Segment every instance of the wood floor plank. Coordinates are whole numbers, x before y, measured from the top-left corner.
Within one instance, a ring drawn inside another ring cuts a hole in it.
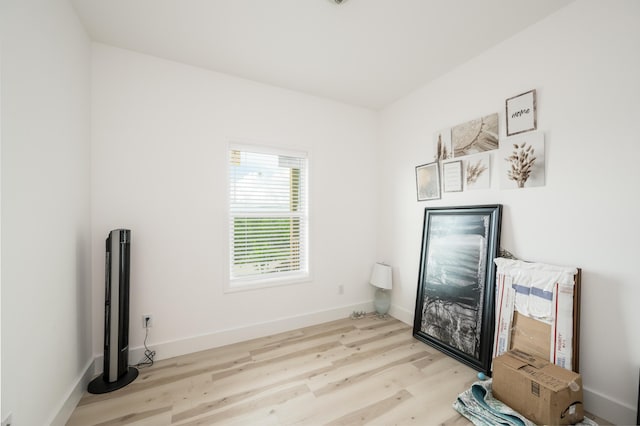
[[[201,413],[209,411],[213,411],[249,399],[270,389],[277,388],[289,383],[294,383],[303,382],[308,379],[310,375],[319,374],[323,372],[329,371],[333,368],[329,365],[323,367],[296,375],[281,378],[278,380],[234,394],[230,394],[227,388],[224,396],[211,401],[203,402],[194,407],[181,412],[176,413],[173,418],[173,421],[179,421],[196,416]],[[250,383],[256,383],[252,381]]]
[[[219,421],[231,418],[250,412],[258,410],[269,412],[273,407],[286,402],[310,391],[306,385],[302,384],[255,399],[241,403],[207,416],[201,417],[195,420],[183,423],[177,423],[183,426],[209,425]]]
[[[300,403],[288,403],[280,407],[278,413],[282,425],[322,425],[366,407],[374,402],[380,401],[390,397],[402,389],[392,385],[388,386],[374,377],[369,380],[359,382],[334,392],[328,393],[320,397],[316,397],[312,394],[300,400]]]
[[[429,351],[425,349],[424,345],[417,345],[413,343],[407,343],[381,353],[375,353],[359,362],[351,363],[334,363],[335,368],[328,372],[310,379],[309,384],[315,394],[321,388],[326,388],[320,391],[321,394],[345,385],[352,381],[358,381],[362,378],[371,377],[376,374],[408,360],[415,361],[430,355]]]
[[[333,361],[333,365],[336,367],[341,367],[350,364],[359,363],[370,359],[375,356],[403,347],[409,346],[415,343],[415,340],[411,338],[406,338],[404,339],[398,340],[386,345],[373,347],[362,350],[357,350],[350,354],[340,359]]]
[[[410,398],[412,398],[411,394],[405,390],[401,390],[392,396],[380,401],[376,401],[367,406],[342,417],[336,419],[326,424],[328,426],[338,426],[361,425],[375,420],[383,414]]]
[[[407,328],[399,326],[383,333],[371,333],[369,338],[367,337],[347,343],[345,343],[345,346],[350,347],[356,347],[365,345],[372,342],[377,342],[381,339],[387,338],[398,335],[407,335]]]
[[[98,426],[113,426],[124,425],[133,423],[138,422],[142,420],[148,421],[152,420],[157,422],[158,416],[164,414],[171,412],[171,407],[164,407],[158,409],[127,414],[123,416],[119,417],[103,422],[95,424]]]
[[[302,358],[309,355],[316,356],[330,349],[338,347],[339,343],[334,341],[334,342],[323,343],[323,344],[294,352],[289,353],[270,359],[258,361],[246,364],[240,367],[230,369],[212,374],[211,377],[214,381],[253,369],[266,368],[270,368],[279,364],[289,362],[297,358]]]
[[[403,358],[398,359],[365,372],[358,373],[337,381],[332,382],[318,389],[313,392],[317,397],[343,388],[368,379],[383,371],[388,370],[396,366],[415,361],[416,359],[420,359],[426,356],[426,352],[420,352],[418,353],[409,355]]]
[[[402,326],[405,324],[400,321],[394,318],[390,317],[383,318],[378,318],[374,321],[369,324],[361,325],[363,326],[357,327],[363,330],[374,330],[392,325],[398,325]]]
[[[275,343],[271,345],[264,346],[250,351],[250,355],[258,360],[260,355],[266,353],[279,354],[294,349],[291,347],[301,347],[304,343],[312,341],[317,343],[322,340],[335,340],[336,334],[342,335],[351,331],[356,330],[356,327],[352,325],[348,325],[334,329],[330,329],[322,332],[310,333],[306,333],[299,337],[293,338]]]
[[[458,414],[452,407],[453,402],[459,393],[467,389],[476,379],[476,372],[470,368],[446,356],[437,357],[429,364],[420,369],[421,375],[421,380],[416,380],[406,383],[403,387],[415,397],[397,410],[391,410],[378,418],[381,424],[412,424],[416,425],[431,424],[441,424],[453,418],[457,418]],[[463,424],[470,424],[467,419],[461,416]]]

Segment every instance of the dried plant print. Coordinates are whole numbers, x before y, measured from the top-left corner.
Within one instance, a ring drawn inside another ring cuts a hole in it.
[[[470,162],[467,163],[466,174],[466,183],[471,184],[475,183],[478,179],[488,168],[483,164],[481,160],[478,161],[474,163]]]
[[[466,157],[464,161],[465,167],[465,188],[469,190],[478,189],[490,189],[490,163],[491,153],[482,153]]]
[[[441,161],[453,158],[453,152],[451,142],[451,129],[447,129],[439,132],[434,136],[435,150],[436,154],[435,155],[434,161]]]
[[[545,162],[544,155],[544,135],[538,132],[515,136],[507,139],[503,145],[503,149],[500,150],[500,157],[503,159],[505,167],[502,178],[502,187],[509,188],[520,188],[540,186],[544,185]]]
[[[498,149],[499,145],[498,138],[498,114],[496,113],[487,116],[466,122],[452,128],[451,133],[452,144],[455,158],[462,156]]]
[[[514,149],[511,155],[505,159],[510,164],[510,168],[507,172],[508,179],[515,181],[519,188],[523,188],[525,183],[529,178],[533,169],[536,160],[535,153],[535,149],[530,145],[524,142],[520,145],[516,144],[513,145]]]

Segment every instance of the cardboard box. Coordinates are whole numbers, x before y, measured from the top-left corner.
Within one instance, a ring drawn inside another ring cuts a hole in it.
[[[557,366],[543,359],[519,350],[512,350],[493,359],[493,377],[492,390],[495,397],[537,424],[558,425],[564,425],[576,423],[584,418],[582,380],[579,374]]]
[[[513,317],[512,326],[511,345],[510,349],[518,349],[526,353],[548,360],[550,359],[551,335],[551,325],[539,320],[534,319],[521,314],[515,310]]]

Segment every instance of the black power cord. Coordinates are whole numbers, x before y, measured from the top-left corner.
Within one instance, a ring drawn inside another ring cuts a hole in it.
[[[144,349],[145,347],[144,358],[139,363],[133,366],[139,368],[144,368],[151,367],[154,363],[154,358],[157,352],[150,350],[147,346],[147,341],[149,329],[148,324],[145,328]],[[149,320],[147,318],[147,323]]]

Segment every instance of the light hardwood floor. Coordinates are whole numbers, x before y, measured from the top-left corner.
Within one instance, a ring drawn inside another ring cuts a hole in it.
[[[451,405],[458,394],[468,388],[476,379],[476,371],[414,339],[410,326],[390,317],[383,319],[370,315],[360,319],[345,319],[156,362],[152,367],[140,370],[139,378],[125,388],[103,395],[85,394],[69,420],[68,425],[207,425],[214,424],[237,425],[340,425],[370,424],[375,425],[467,425],[472,424],[454,410]]]
[[[271,425],[290,424],[312,425],[391,424],[470,424],[451,407],[454,398],[475,380],[476,372],[415,339],[410,327],[394,318],[381,319],[371,315],[360,319],[346,319],[156,362],[152,367],[140,370],[139,378],[125,388],[103,395],[85,394],[67,425],[198,425],[221,424]]]

